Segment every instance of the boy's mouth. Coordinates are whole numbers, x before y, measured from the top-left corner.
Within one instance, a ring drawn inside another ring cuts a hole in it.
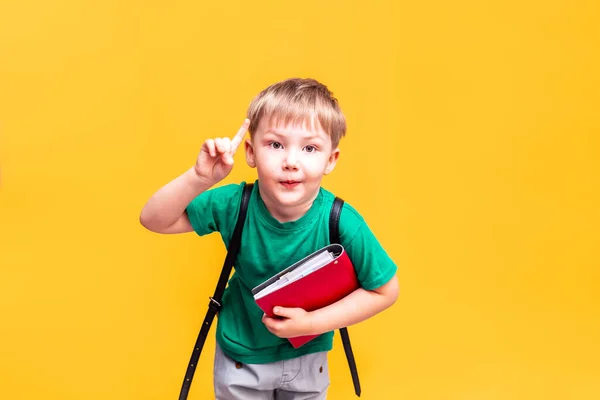
[[[296,186],[300,183],[300,181],[288,180],[287,180],[279,182],[285,187],[288,188],[292,188]]]

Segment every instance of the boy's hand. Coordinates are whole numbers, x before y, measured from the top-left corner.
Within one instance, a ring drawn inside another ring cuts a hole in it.
[[[223,138],[208,139],[203,144],[195,165],[194,170],[199,178],[213,185],[225,178],[232,170],[234,161],[233,156],[242,141],[245,134],[250,124],[250,120],[246,119],[241,127],[233,139]]]
[[[310,313],[301,308],[293,308],[275,307],[273,311],[275,315],[284,318],[273,318],[263,315],[262,321],[270,332],[281,338],[289,338],[311,334],[312,324]]]

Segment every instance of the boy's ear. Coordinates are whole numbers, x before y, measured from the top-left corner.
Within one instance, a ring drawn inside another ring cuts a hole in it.
[[[340,150],[339,148],[336,148],[331,154],[328,160],[328,161],[324,174],[326,175],[332,172],[334,169],[336,165],[338,158],[339,158]]]
[[[255,168],[256,166],[254,152],[252,145],[251,139],[246,139],[245,144],[246,159],[247,163],[251,168]]]

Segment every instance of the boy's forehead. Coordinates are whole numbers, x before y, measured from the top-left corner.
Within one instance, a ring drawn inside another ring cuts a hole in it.
[[[257,129],[262,132],[273,131],[281,133],[287,131],[300,131],[309,132],[318,135],[322,135],[329,136],[323,129],[317,118],[302,118],[286,120],[285,118],[273,117],[264,116],[260,121]]]

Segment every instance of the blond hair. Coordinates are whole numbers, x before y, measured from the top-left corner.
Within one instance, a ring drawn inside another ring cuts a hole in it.
[[[259,93],[253,100],[248,109],[247,116],[251,121],[249,130],[252,139],[262,117],[268,117],[271,122],[275,121],[287,124],[291,122],[295,124],[311,123],[313,127],[317,120],[322,129],[330,136],[332,143],[332,148],[335,149],[346,132],[346,122],[337,100],[325,85],[313,79],[292,78],[271,85]]]

